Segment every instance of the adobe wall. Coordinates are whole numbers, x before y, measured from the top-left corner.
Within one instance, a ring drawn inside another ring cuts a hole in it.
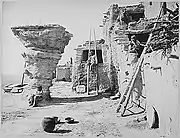
[[[145,16],[147,19],[151,18],[155,18],[159,13],[161,4],[163,4],[161,2],[153,1],[149,2],[143,2],[143,4],[145,7]],[[175,9],[176,5],[175,7],[175,3],[177,3],[175,0],[174,2],[172,1],[170,2],[165,2],[167,3],[167,7],[172,10]]]
[[[171,24],[159,24],[167,27],[166,29],[157,31],[152,37],[150,44],[154,50],[155,47],[160,49],[159,50],[155,50],[145,56],[144,64],[145,82],[147,98],[147,117],[149,125],[152,126],[154,122],[155,115],[154,110],[158,113],[159,122],[160,134],[164,136],[170,135],[177,136],[178,132],[179,122],[179,105],[178,101],[179,101],[178,91],[179,87],[178,85],[179,77],[178,79],[179,71],[179,34],[179,24],[176,18],[176,22],[171,22]],[[167,7],[173,10],[177,9],[174,2],[170,3],[167,3]],[[169,21],[168,18],[164,18],[164,21]]]
[[[56,81],[63,81],[61,80],[66,81],[71,81],[71,75],[70,77],[71,73],[70,67],[57,67],[56,70]]]
[[[173,47],[170,51],[173,58],[162,57],[162,51],[157,50],[149,54],[147,54],[144,64],[149,63],[144,66],[145,80],[146,99],[147,105],[147,110],[148,122],[150,126],[152,125],[155,117],[154,116],[153,107],[157,110],[159,117],[160,121],[159,126],[162,131],[163,135],[168,134],[171,128],[173,131],[173,133],[178,133],[178,118],[179,114],[178,109],[178,72],[179,54],[177,53],[179,48],[179,42],[177,45],[176,43],[179,39],[179,28],[175,25],[177,30],[175,30],[173,36],[169,36],[171,40],[169,41],[162,41],[161,45],[166,45],[170,42],[173,43],[168,45]],[[123,92],[125,86],[122,82],[124,81],[125,77],[124,71],[128,70],[127,66],[126,57],[126,50],[129,42],[128,38],[126,34],[132,35],[133,34],[137,34],[150,33],[153,26],[152,22],[156,22],[155,21],[160,9],[160,2],[156,5],[153,1],[151,7],[149,7],[149,3],[145,3],[142,5],[131,6],[125,7],[119,7],[115,4],[110,6],[107,13],[104,13],[103,26],[104,38],[109,47],[109,58],[108,56],[109,65],[110,67],[111,62],[115,69],[109,71],[112,72],[110,77],[115,77],[115,79],[111,79],[116,86],[118,82],[119,92]],[[128,9],[132,12],[144,12],[146,18],[141,19],[137,22],[131,22],[127,25],[122,19],[124,18],[123,12],[124,14],[125,10],[129,10]],[[160,41],[161,33],[158,34],[152,39],[157,38],[155,42],[153,39],[151,44],[158,48],[159,46],[157,43]],[[174,2],[172,3],[167,3],[167,8],[174,10],[176,7]],[[162,23],[158,23],[156,30],[160,30]],[[168,20],[166,15],[159,20]]]
[[[127,33],[128,28],[128,24],[125,22],[126,20],[124,13],[128,11],[130,13],[143,13],[144,11],[144,6],[140,4],[138,5],[128,6],[124,7],[120,7],[116,4],[112,4],[108,10],[108,12],[104,13],[103,26],[103,35],[109,48],[108,52],[109,52],[108,62],[109,64],[109,69],[110,67],[114,68],[111,70],[110,68],[110,75],[111,85],[117,89],[115,90],[120,92],[122,91],[121,86],[122,88],[122,82],[124,81],[126,68],[127,64],[126,60],[127,56],[126,55],[129,42],[129,39]]]
[[[158,112],[159,122],[159,126],[163,134],[168,134],[170,131],[170,127],[174,134],[178,132],[177,128],[178,128],[178,98],[178,78],[179,70],[178,66],[179,62],[179,59],[175,58],[171,58],[167,59],[167,57],[163,57],[162,55],[162,51],[158,50],[149,54],[146,56],[144,64],[149,63],[147,66],[146,64],[144,68],[145,78],[146,91],[147,103],[147,112],[148,122],[151,126],[153,123],[154,113],[154,109]],[[172,51],[171,55],[176,55],[178,58],[178,54],[177,51]]]

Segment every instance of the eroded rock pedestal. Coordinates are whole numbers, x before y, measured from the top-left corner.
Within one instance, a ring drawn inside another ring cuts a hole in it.
[[[53,72],[56,68],[56,66],[61,58],[62,53],[64,53],[64,49],[66,45],[68,45],[69,42],[72,36],[73,35],[66,31],[65,32],[65,28],[59,25],[54,24],[56,25],[48,24],[50,25],[38,26],[27,26],[13,27],[11,28],[14,34],[23,44],[26,48],[26,52],[22,54],[22,55],[25,60],[26,65],[25,68],[25,74],[30,77],[28,78],[30,79],[29,83],[29,87],[31,90],[36,88],[38,86],[42,86],[43,90],[43,94],[45,98],[46,99],[50,98],[50,94],[49,87],[52,86]]]

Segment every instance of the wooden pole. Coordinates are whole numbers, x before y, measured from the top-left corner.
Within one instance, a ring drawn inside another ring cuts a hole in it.
[[[95,47],[95,51],[96,65],[96,94],[98,94],[98,88],[99,90],[98,85],[98,64],[97,53],[97,49],[96,40],[95,29],[94,31],[94,35]]]
[[[89,63],[87,66],[87,95],[89,95]],[[88,58],[89,59],[90,52],[91,40],[91,27],[90,29],[90,36],[89,45]],[[89,62],[89,61],[88,60],[88,62]]]
[[[135,81],[136,78],[143,62],[145,53],[148,47],[148,43],[150,42],[152,35],[152,31],[151,34],[150,34],[148,39],[146,43],[146,47],[144,49],[138,62],[136,67],[134,75],[132,77],[132,79],[131,79],[129,88],[127,92],[125,92],[126,94],[126,96],[123,95],[122,97],[124,98],[121,98],[117,108],[117,111],[118,113],[121,107],[122,104],[123,108],[122,106],[123,109],[121,113],[121,115],[122,117],[124,113],[128,104],[129,98],[130,100],[130,95],[134,85]],[[162,8],[162,6],[159,14],[157,20],[157,22],[161,14]],[[155,28],[157,23],[155,23],[153,27],[153,31]],[[122,100],[124,101],[121,101]]]

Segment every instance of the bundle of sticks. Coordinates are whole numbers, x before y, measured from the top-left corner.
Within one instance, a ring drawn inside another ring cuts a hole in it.
[[[150,46],[147,50],[148,53],[154,51],[161,49],[165,51],[172,51],[166,49],[171,49],[175,46],[176,46],[179,41],[179,16],[180,15],[176,14],[178,10],[178,14],[179,12],[179,7],[173,12],[174,11],[170,12],[170,15],[172,15],[167,17],[169,18],[164,18],[164,20],[162,21],[158,21],[159,26],[158,28],[160,29],[155,29],[153,33],[153,35],[149,44],[148,45]],[[170,10],[165,7],[168,13]],[[166,14],[163,16],[167,16],[167,12]]]

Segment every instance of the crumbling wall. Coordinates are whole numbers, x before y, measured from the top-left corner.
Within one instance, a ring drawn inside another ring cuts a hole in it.
[[[26,64],[24,73],[29,77],[30,81],[28,85],[30,90],[37,88],[38,86],[42,86],[43,90],[43,95],[45,99],[49,99],[50,98],[50,94],[49,87],[52,86],[53,72],[55,70],[58,63],[61,58],[62,53],[64,53],[64,49],[66,45],[68,45],[69,42],[72,36],[72,34],[71,34],[65,30],[65,28],[59,25],[54,24],[48,24],[50,25],[38,26],[39,25],[33,26],[29,26],[11,27],[12,31],[17,38],[21,41],[26,48],[26,52],[22,54]]]
[[[76,82],[78,73],[78,67],[79,67],[81,63],[82,51],[83,53],[82,49],[82,45],[77,45],[79,46],[75,49],[73,50],[76,50],[76,54],[73,66],[72,75],[72,80],[73,84]]]
[[[73,90],[74,88],[74,91],[76,86],[81,84],[86,86],[87,82],[87,65],[85,61],[82,61],[83,50],[89,50],[89,41],[87,41],[82,45],[78,45],[78,47],[74,50],[76,50],[76,54],[75,63],[73,67],[73,75],[72,79],[73,85]],[[100,40],[97,40],[97,50],[102,50],[102,55],[103,63],[98,63],[98,83],[99,89],[103,90],[109,88],[109,79],[107,75],[108,69],[108,58],[107,60],[108,54],[108,49],[107,45],[103,44],[100,43]],[[91,90],[95,90],[96,84],[96,78],[94,73],[92,72],[90,72],[89,89]],[[94,41],[91,41],[90,50],[94,50],[95,48]]]
[[[113,70],[110,67],[110,71],[113,75],[109,77],[118,77],[118,84],[120,92],[124,90],[124,86],[122,83],[126,76],[124,73],[128,70],[126,59],[126,50],[128,47],[128,39],[127,35],[149,34],[153,31],[153,35],[149,44],[148,45],[149,47],[146,52],[147,56],[144,63],[145,81],[145,88],[146,92],[148,109],[147,108],[148,122],[151,126],[154,123],[155,115],[152,110],[156,110],[160,120],[159,126],[163,131],[164,134],[171,129],[173,129],[177,132],[178,130],[176,129],[178,125],[176,120],[178,115],[177,90],[178,90],[177,81],[178,67],[179,57],[177,53],[179,45],[179,28],[178,7],[179,7],[177,2],[167,3],[167,7],[172,10],[171,14],[163,15],[166,13],[165,8],[162,10],[161,15],[154,30],[152,30],[158,15],[160,11],[160,4],[162,7],[162,2],[158,2],[156,6],[154,2],[147,2],[149,3],[123,7],[119,7],[116,5],[111,5],[108,11],[105,15],[103,21],[103,31],[105,40],[109,47],[109,66],[112,62],[114,66]],[[143,14],[144,11],[147,18],[139,18],[139,21],[132,21],[130,15],[134,12]],[[131,75],[128,75],[130,79],[133,71],[131,70]],[[112,83],[116,83],[117,79],[111,79],[115,81]],[[142,86],[142,83],[137,85]],[[116,16],[118,11],[118,16]]]
[[[128,14],[133,13],[139,13],[143,14],[144,10],[144,8],[142,4],[137,5],[122,7],[118,7],[118,5],[116,4],[114,4],[110,6],[107,13],[104,13],[103,26],[103,32],[104,38],[109,47],[109,51],[108,49],[109,54],[108,63],[109,61],[109,66],[110,70],[109,75],[111,82],[111,86],[115,87],[116,90],[122,91],[121,86],[122,88],[122,82],[124,81],[126,68],[127,64],[126,60],[127,52],[126,52],[128,47],[129,39],[127,34],[126,33],[127,29],[128,31],[128,25],[131,20],[132,20]]]

